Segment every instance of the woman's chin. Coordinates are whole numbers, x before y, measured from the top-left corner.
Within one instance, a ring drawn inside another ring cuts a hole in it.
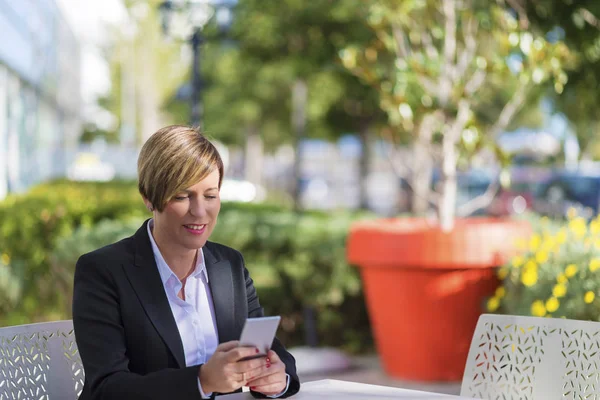
[[[196,250],[203,247],[205,244],[207,240],[207,238],[203,235],[202,237],[194,238],[189,239],[185,241],[185,247],[191,250]]]

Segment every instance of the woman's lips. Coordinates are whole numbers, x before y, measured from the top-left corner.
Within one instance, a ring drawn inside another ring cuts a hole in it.
[[[204,233],[206,229],[207,224],[204,224],[200,225],[184,225],[184,227],[188,232],[193,234],[196,235],[200,235]]]

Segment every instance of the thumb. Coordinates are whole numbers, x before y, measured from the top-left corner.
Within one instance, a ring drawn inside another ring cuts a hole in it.
[[[227,342],[226,342],[219,344],[215,351],[216,352],[227,352],[239,346],[239,341],[235,340]]]

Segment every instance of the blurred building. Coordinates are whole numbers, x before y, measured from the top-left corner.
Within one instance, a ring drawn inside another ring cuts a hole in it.
[[[54,0],[0,0],[0,199],[8,193],[21,191],[38,182],[57,176],[64,176],[69,160],[67,154],[75,147],[81,130],[80,49],[78,41],[62,15]]]

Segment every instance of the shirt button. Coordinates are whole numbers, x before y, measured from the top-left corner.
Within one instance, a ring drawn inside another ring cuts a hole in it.
[[[194,320],[192,321],[193,325],[197,325],[198,324],[197,320]]]

